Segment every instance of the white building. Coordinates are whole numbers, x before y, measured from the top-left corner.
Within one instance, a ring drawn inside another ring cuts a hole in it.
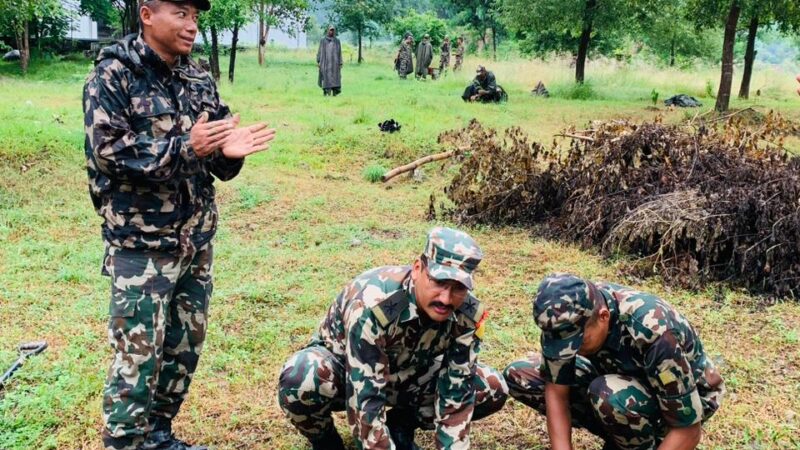
[[[267,40],[269,45],[277,45],[293,49],[303,49],[307,47],[307,38],[305,32],[295,32],[293,36],[286,32],[272,26],[269,31]],[[258,23],[256,22],[248,25],[243,29],[239,31],[239,45],[253,47],[257,46],[259,38],[258,33]],[[220,44],[225,45],[230,45],[231,39],[231,32],[225,32],[220,35]],[[198,34],[198,41],[202,39]]]
[[[98,28],[102,34],[102,28],[88,16],[79,14],[79,0],[62,0],[63,7],[70,12],[70,29],[65,37],[72,40],[96,41],[102,38],[107,38],[98,33]],[[268,40],[270,45],[277,45],[294,49],[299,48],[306,48],[306,32],[297,32],[292,35],[273,26],[269,31]],[[258,23],[251,23],[239,32],[239,45],[255,47],[258,42]],[[230,45],[231,39],[231,32],[223,32],[220,36],[220,45]],[[202,42],[202,37],[198,32],[197,43]]]
[[[69,13],[70,28],[65,37],[72,40],[83,40],[94,41],[98,40],[98,24],[89,17],[84,15],[79,15],[79,0],[62,0],[62,4]]]

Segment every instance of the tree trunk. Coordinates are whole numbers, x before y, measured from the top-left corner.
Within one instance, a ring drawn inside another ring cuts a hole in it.
[[[20,54],[20,66],[23,74],[26,74],[29,66],[30,58],[30,51],[29,28],[29,22],[25,20],[21,31],[21,35],[17,37]]]
[[[676,39],[673,35],[671,42],[670,59],[670,67],[674,67],[675,65],[676,51]]]
[[[493,56],[493,60],[496,61],[497,59],[497,53],[496,55],[497,47],[496,28],[497,27],[493,24],[491,28],[492,36]]]
[[[757,15],[754,15],[751,20],[749,25],[744,69],[742,81],[739,93],[739,98],[745,99],[749,99],[749,93],[755,56],[755,42],[759,25],[759,19]]]
[[[266,8],[265,4],[263,1],[259,3],[259,30],[258,34],[259,38],[258,49],[258,62],[259,66],[263,66],[265,61],[265,48],[268,41],[269,27],[265,20]]]
[[[219,32],[213,24],[210,28],[211,38],[211,51],[210,62],[212,75],[217,82],[219,81],[221,76],[220,71],[219,56],[218,33]]]
[[[139,4],[137,0],[125,0],[125,10],[124,14],[123,27],[124,34],[138,33],[139,29],[139,13],[138,8]]]
[[[362,31],[360,28],[358,31],[358,63],[361,64],[363,60],[362,53]]]
[[[229,82],[232,83],[234,82],[235,67],[237,47],[238,39],[239,25],[240,24],[236,23],[232,31],[231,48],[231,52],[229,62],[229,69],[228,74]]]
[[[585,77],[585,67],[591,36],[593,25],[593,19],[594,9],[596,6],[596,0],[587,0],[584,13],[584,21],[582,33],[580,38],[577,58],[576,63],[576,82],[580,84],[584,83]]]
[[[734,66],[733,62],[734,54],[735,34],[739,16],[741,9],[738,0],[733,0],[726,22],[724,36],[721,77],[717,97],[715,108],[717,112],[725,112],[729,107],[730,97]]]

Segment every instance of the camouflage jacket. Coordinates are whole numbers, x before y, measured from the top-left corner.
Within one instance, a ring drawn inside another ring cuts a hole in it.
[[[484,307],[471,295],[448,321],[439,324],[419,316],[409,266],[389,266],[374,269],[359,276],[346,286],[332,305],[314,337],[311,345],[322,345],[344,361],[347,368],[346,405],[348,420],[359,449],[395,449],[385,425],[385,405],[405,405],[419,391],[422,383],[435,383],[437,399],[434,404],[437,448],[442,449],[469,449],[469,428],[475,400],[472,378],[475,373],[480,340],[475,334],[476,328],[484,313]],[[430,367],[441,367],[433,372]]]
[[[215,84],[211,76],[188,57],[180,57],[172,69],[144,42],[141,36],[131,35],[116,43],[102,49],[85,84],[83,98],[86,140],[85,145],[90,195],[97,213],[104,219],[102,233],[107,245],[126,248],[178,252],[207,243],[215,233],[218,215],[215,203],[214,176],[225,181],[235,177],[243,166],[243,160],[228,159],[218,150],[207,157],[199,158],[189,144],[189,132],[201,112],[209,112],[209,121],[229,117],[230,110],[219,98]]]
[[[698,390],[709,392],[721,387],[722,379],[705,353],[700,338],[687,319],[666,302],[655,296],[610,283],[596,283],[597,287],[605,299],[611,314],[608,336],[602,348],[595,354],[587,357],[600,374],[620,374],[634,377],[646,383],[657,397],[665,423],[670,427],[686,427],[700,422],[703,417],[703,408]],[[561,385],[571,385],[575,376],[575,358],[558,361],[545,358],[542,373],[546,380]]]
[[[484,90],[488,92],[493,92],[497,90],[497,85],[495,76],[492,71],[487,71],[485,76],[482,80],[476,76],[473,81],[473,85],[474,85],[479,89]]]

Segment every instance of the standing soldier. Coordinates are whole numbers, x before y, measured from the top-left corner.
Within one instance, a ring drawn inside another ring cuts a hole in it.
[[[534,320],[541,329],[542,356],[535,354],[511,364],[505,372],[511,394],[514,398],[546,415],[552,449],[571,449],[571,426],[582,427],[605,440],[605,449],[635,450],[666,449],[694,449],[701,440],[701,424],[710,418],[719,407],[725,390],[723,380],[705,352],[699,336],[689,322],[669,304],[657,297],[610,283],[594,283],[566,274],[553,274],[543,279],[533,305]]]
[[[213,179],[230,180],[241,170],[244,157],[267,148],[275,133],[262,124],[238,128],[239,119],[220,101],[213,78],[189,57],[197,32],[198,10],[207,11],[210,7],[209,0],[176,1],[148,0],[139,9],[142,34],[129,36],[101,51],[84,87],[85,147],[91,199],[98,214],[103,218],[102,233],[105,246],[103,273],[111,277],[109,340],[115,353],[104,389],[102,441],[105,449],[199,449],[173,437],[171,424],[185,398],[200,356],[207,329],[207,313],[212,290],[213,238],[218,220]]]
[[[417,61],[416,78],[419,79],[426,79],[431,62],[432,64],[433,54],[432,46],[430,42],[430,36],[426,33],[417,48],[416,57]]]
[[[457,37],[457,47],[455,55],[455,62],[453,70],[458,72],[462,68],[463,60],[465,53],[465,49],[463,37]]]
[[[406,79],[407,75],[414,72],[413,61],[413,50],[412,37],[411,33],[406,33],[395,60],[395,67],[401,79]]]
[[[441,47],[440,63],[439,70],[440,76],[444,75],[449,67],[450,61],[450,41],[449,37],[445,37]]]
[[[335,27],[331,25],[328,28],[326,35],[321,39],[316,58],[319,71],[318,84],[323,90],[324,96],[337,96],[341,91],[341,70],[343,63],[341,52],[341,45],[339,39],[335,36],[336,32]]]
[[[314,450],[344,450],[343,442],[334,427],[330,412],[345,410],[358,449],[380,449],[415,450],[414,430],[418,428],[435,429],[436,448],[452,450],[470,448],[470,422],[487,416],[501,409],[507,396],[507,387],[499,372],[477,362],[486,313],[483,305],[469,293],[473,286],[473,273],[483,256],[475,241],[464,232],[446,228],[434,228],[429,234],[424,253],[410,266],[390,266],[373,269],[360,275],[345,287],[328,310],[310,344],[292,356],[282,369],[279,382],[279,404],[299,432],[309,439]]]

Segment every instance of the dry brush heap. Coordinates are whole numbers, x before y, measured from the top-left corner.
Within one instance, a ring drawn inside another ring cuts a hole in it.
[[[796,298],[800,296],[800,159],[789,157],[783,148],[783,138],[798,129],[776,114],[769,113],[754,126],[735,116],[724,123],[676,126],[655,123],[636,124],[626,121],[594,123],[590,130],[564,132],[571,139],[569,149],[562,149],[554,142],[550,149],[529,140],[518,127],[507,130],[502,138],[474,120],[466,128],[443,133],[438,140],[464,160],[459,172],[445,192],[455,205],[449,212],[456,220],[468,223],[542,225],[548,235],[601,249],[606,255],[625,253],[638,257],[632,266],[640,274],[660,273],[666,281],[697,288],[706,280],[732,281],[757,292]]]

